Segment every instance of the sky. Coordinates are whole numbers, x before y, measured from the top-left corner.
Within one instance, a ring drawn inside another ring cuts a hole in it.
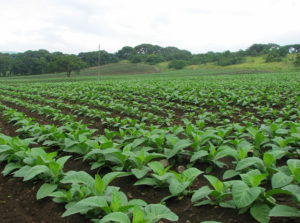
[[[125,0],[16,0],[0,0],[0,25],[1,29],[0,38],[0,51],[10,51],[23,52],[27,50],[45,49],[51,52],[59,51],[64,53],[77,54],[81,52],[97,51],[99,43],[103,50],[113,53],[125,46],[134,46],[144,43],[148,43],[164,47],[169,46],[174,46],[180,49],[185,49],[195,54],[210,51],[220,52],[228,50],[232,51],[243,50],[255,43],[276,43],[282,45],[300,43],[300,0],[294,0]]]

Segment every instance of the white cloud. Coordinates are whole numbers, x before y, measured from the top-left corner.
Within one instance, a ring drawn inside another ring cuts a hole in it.
[[[166,0],[162,1],[156,0],[149,1],[141,0],[130,0],[126,1],[116,0],[105,1],[93,0],[71,0],[67,1],[55,0],[12,0],[8,1],[1,1],[0,5],[1,9],[0,20],[2,31],[0,37],[0,51],[17,51],[34,50],[43,48],[52,51],[60,51],[68,53],[96,50],[100,41],[101,47],[110,52],[114,52],[126,45],[134,46],[143,43],[157,44],[163,46],[174,46],[194,52],[219,51],[244,49],[254,43],[262,42],[264,43],[273,42],[281,44],[299,43],[300,29],[298,22],[300,18],[300,2],[295,0],[196,0]]]

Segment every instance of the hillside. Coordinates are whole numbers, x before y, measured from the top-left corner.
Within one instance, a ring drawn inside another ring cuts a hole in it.
[[[294,57],[297,55],[288,55],[279,62],[273,62],[267,63],[265,62],[265,58],[263,56],[253,57],[246,57],[246,61],[244,63],[225,66],[221,66],[214,64],[216,63],[211,63],[193,66],[193,65],[187,67],[187,68],[192,69],[203,69],[207,68],[222,69],[226,68],[231,69],[253,70],[258,71],[266,71],[270,72],[283,71],[299,71],[300,68],[295,66],[294,63]]]
[[[104,76],[112,75],[133,74],[142,74],[155,73],[160,72],[158,68],[154,66],[145,64],[134,64],[125,62],[121,62],[119,63],[115,63],[101,66],[100,69],[100,75],[106,75]],[[63,78],[67,77],[65,73],[50,73],[52,74],[31,75],[19,76],[7,77],[10,79],[36,79]],[[83,77],[81,78],[88,77],[96,76],[98,75],[99,67],[90,67],[80,71],[80,73],[73,72],[70,77]]]

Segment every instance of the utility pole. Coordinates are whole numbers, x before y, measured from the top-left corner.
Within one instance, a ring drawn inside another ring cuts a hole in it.
[[[99,43],[98,52],[98,82],[100,79],[100,45]]]

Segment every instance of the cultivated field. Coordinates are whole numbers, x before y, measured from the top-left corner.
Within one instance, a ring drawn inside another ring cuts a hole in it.
[[[89,218],[95,222],[131,222],[135,223],[150,222],[171,222],[196,223],[208,221],[226,222],[297,222],[300,216],[300,121],[300,73],[281,74],[277,73],[259,74],[211,75],[205,76],[192,73],[174,73],[103,77],[99,81],[94,77],[87,82],[80,78],[72,78],[67,82],[57,79],[46,79],[42,82],[32,79],[4,79],[0,84],[0,159],[2,175],[0,175],[0,213],[3,222],[87,222]]]

